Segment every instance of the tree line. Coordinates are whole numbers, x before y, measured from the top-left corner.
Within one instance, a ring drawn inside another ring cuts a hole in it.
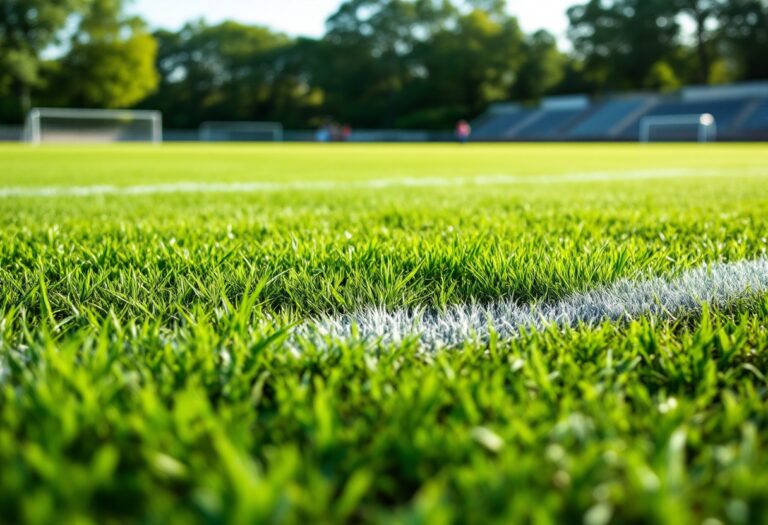
[[[125,0],[0,0],[0,121],[18,122],[31,106],[105,107],[138,107],[162,110],[167,127],[194,128],[206,120],[277,120],[292,128],[312,128],[330,117],[357,127],[442,129],[451,126],[457,119],[478,116],[490,103],[511,100],[531,104],[546,95],[580,93],[596,95],[627,90],[673,90],[685,84],[768,79],[768,0],[587,0],[568,9],[570,50],[563,53],[554,36],[544,30],[525,34],[502,0],[346,0],[328,20],[323,38],[292,38],[264,27],[229,21],[214,25],[195,20],[177,31],[150,30],[141,18],[126,15]]]

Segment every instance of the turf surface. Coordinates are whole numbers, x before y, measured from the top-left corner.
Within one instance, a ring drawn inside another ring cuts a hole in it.
[[[768,521],[768,331],[768,297],[761,295],[702,314],[562,330],[553,327],[512,339],[425,352],[413,341],[392,347],[354,340],[289,346],[291,326],[370,307],[444,309],[457,305],[513,299],[522,304],[549,303],[625,279],[674,276],[702,264],[765,258],[768,245],[768,149],[761,145],[705,146],[335,146],[48,148],[0,147],[0,189],[152,185],[182,183],[293,183],[282,190],[128,195],[8,196],[0,197],[0,418],[0,514],[10,523],[359,522],[450,523],[478,522],[661,523],[759,523]],[[425,186],[396,184],[421,177],[450,182]],[[327,189],[299,186],[312,181],[333,182]],[[577,180],[592,173],[615,180]],[[510,184],[505,175],[531,179]]]

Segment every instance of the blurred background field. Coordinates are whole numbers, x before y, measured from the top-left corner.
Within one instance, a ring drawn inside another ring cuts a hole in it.
[[[472,146],[411,144],[333,145],[325,148],[317,145],[281,144],[165,145],[161,148],[140,145],[60,146],[51,145],[38,149],[15,145],[0,145],[4,168],[0,175],[0,182],[6,186],[49,185],[54,186],[110,184],[119,185],[188,182],[237,182],[260,181],[276,183],[303,181],[364,181],[373,179],[497,177],[584,175],[617,175],[655,171],[657,176],[685,171],[689,175],[695,175],[698,169],[704,175],[719,171],[725,176],[736,177],[762,171],[767,149],[760,143],[704,146],[698,145],[647,145],[573,144],[477,145]]]

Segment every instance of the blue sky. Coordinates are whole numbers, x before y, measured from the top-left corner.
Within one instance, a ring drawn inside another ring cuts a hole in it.
[[[202,17],[211,22],[229,19],[265,25],[292,35],[320,36],[323,32],[324,21],[341,4],[340,0],[134,0],[133,10],[145,18],[154,27],[177,28],[189,20]],[[565,13],[566,8],[581,0],[507,0],[509,11],[518,17],[523,28],[527,31],[545,28],[557,35],[562,41],[567,24]]]

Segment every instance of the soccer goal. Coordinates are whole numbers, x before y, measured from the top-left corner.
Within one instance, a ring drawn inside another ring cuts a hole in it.
[[[696,115],[677,115],[653,116],[642,118],[640,125],[640,142],[650,142],[654,140],[671,141],[685,141],[714,142],[717,138],[717,128],[716,121],[713,115],[707,113]]]
[[[199,129],[199,140],[206,142],[240,142],[263,141],[283,141],[283,128],[282,124],[275,122],[237,121],[230,121],[228,122],[204,122]]]
[[[71,109],[65,108],[34,108],[28,115],[24,126],[23,139],[31,144],[54,143],[101,143],[124,142],[145,142],[158,143],[162,142],[162,117],[158,111],[135,110]]]

